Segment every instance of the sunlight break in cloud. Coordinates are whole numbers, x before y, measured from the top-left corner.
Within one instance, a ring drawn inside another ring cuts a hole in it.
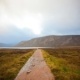
[[[8,28],[9,25],[13,25],[17,27],[18,27],[18,28],[23,30],[28,28],[29,29],[35,34],[37,35],[41,34],[42,28],[42,24],[43,18],[41,14],[30,14],[19,16],[20,17],[14,16],[10,16],[6,14],[3,14],[0,19],[1,24],[0,25],[1,26],[3,26],[4,28],[4,26]],[[25,33],[26,33],[26,32],[25,31]]]
[[[7,29],[10,30],[8,26],[12,26],[10,27],[15,26],[23,31],[24,31],[24,29],[30,29],[33,33],[33,34],[38,35],[40,35],[42,30],[42,26],[43,18],[42,14],[38,12],[39,13],[35,13],[28,11],[26,7],[27,7],[25,3],[26,3],[26,0],[21,1],[23,0],[14,0],[16,1],[10,0],[1,0],[0,3],[0,28],[3,28],[1,29],[5,31],[0,31],[2,34],[2,32],[6,32]],[[25,30],[26,35],[27,34],[29,33],[27,32],[26,31],[28,30]],[[6,29],[3,29],[4,26]]]
[[[34,15],[30,14],[26,14],[28,15],[24,15],[23,17],[19,17],[19,19],[15,19],[13,22],[13,24],[16,24],[14,25],[18,27],[18,28],[23,30],[28,28],[29,29],[35,34],[37,35],[41,34],[42,28],[42,23],[43,19],[41,14],[32,14]]]

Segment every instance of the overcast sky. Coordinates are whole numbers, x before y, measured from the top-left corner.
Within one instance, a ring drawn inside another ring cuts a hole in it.
[[[80,0],[0,0],[0,42],[3,43],[16,43],[24,40],[28,40],[35,37],[49,35],[74,35],[72,34],[78,35],[76,34],[80,35]]]

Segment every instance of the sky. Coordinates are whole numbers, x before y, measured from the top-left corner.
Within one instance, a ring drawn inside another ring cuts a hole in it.
[[[80,0],[0,0],[0,43],[7,43],[12,44],[31,39],[35,37],[37,37],[49,35],[80,35]]]

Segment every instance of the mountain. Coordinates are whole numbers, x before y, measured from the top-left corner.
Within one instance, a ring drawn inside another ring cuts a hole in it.
[[[11,47],[13,45],[2,43],[0,43],[0,47]]]
[[[27,41],[23,41],[16,45],[16,47],[57,47],[70,46],[80,46],[80,35],[71,35],[61,36],[57,36],[52,35],[48,36],[42,37],[32,39]]]

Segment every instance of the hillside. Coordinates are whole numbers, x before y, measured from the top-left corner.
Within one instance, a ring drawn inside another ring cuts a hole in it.
[[[50,35],[52,36],[48,36],[36,38],[26,41],[23,41],[16,45],[16,47],[57,47],[70,46],[80,46],[80,35],[72,35],[62,36],[58,36]]]

